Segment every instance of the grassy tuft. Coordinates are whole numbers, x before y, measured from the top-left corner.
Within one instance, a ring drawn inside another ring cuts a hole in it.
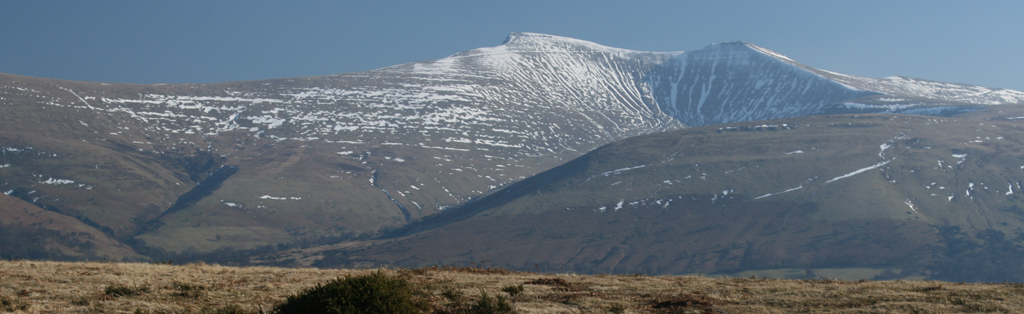
[[[507,293],[513,298],[514,298],[519,295],[524,291],[524,286],[521,284],[517,285],[512,285],[502,288],[502,292],[503,291]]]
[[[0,296],[0,309],[6,312],[25,311],[29,309],[30,305],[22,300],[16,299],[12,299],[5,296]]]
[[[226,305],[226,306],[211,308],[206,308],[201,311],[200,310],[200,314],[264,314],[265,312],[261,309],[247,309],[241,306],[237,305]]]
[[[199,284],[195,284],[184,282],[180,282],[176,281],[171,284],[177,292],[173,295],[180,297],[187,298],[198,299],[206,297],[206,293],[207,287]]]
[[[111,297],[124,297],[142,295],[150,292],[149,286],[141,286],[137,285],[135,286],[131,286],[124,284],[113,284],[108,286],[104,290],[104,295]]]

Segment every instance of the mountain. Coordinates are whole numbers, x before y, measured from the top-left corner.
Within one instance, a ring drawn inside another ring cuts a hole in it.
[[[253,248],[276,244],[336,242],[406,225],[456,207],[579,156],[605,144],[635,136],[710,124],[833,113],[903,112],[949,116],[992,106],[1024,103],[1022,92],[900,78],[872,79],[848,76],[807,67],[775,52],[746,43],[717,44],[692,52],[643,52],[607,47],[581,40],[541,34],[512,33],[501,46],[470,50],[437,60],[404,64],[370,71],[326,76],[208,84],[142,85],[54,80],[2,74],[0,79],[0,191],[55,213],[72,217],[151,255],[164,251],[203,252],[226,248]]]
[[[1021,234],[1024,229],[1024,126],[1019,121],[1024,114],[1024,106],[1009,106],[951,118],[892,114],[816,116],[692,128],[636,137],[610,144],[560,166],[504,188],[498,192],[376,240],[310,248],[279,256],[300,264],[353,267],[388,265],[407,267],[439,264],[467,264],[486,260],[495,265],[517,269],[573,270],[579,272],[673,274],[800,270],[819,268],[856,270],[875,269],[866,279],[892,268],[903,275],[954,280],[1023,280],[1018,260],[1024,257]]]

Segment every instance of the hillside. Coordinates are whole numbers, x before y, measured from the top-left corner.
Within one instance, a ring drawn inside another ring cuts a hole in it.
[[[858,115],[818,116],[694,128],[637,137],[604,146],[580,158],[507,187],[501,191],[457,209],[427,219],[378,240],[317,247],[266,258],[279,261],[286,258],[299,265],[340,266],[392,265],[406,267],[437,264],[463,264],[483,260],[514,269],[570,269],[578,272],[672,274],[701,273],[737,273],[742,271],[828,268],[875,269],[869,278],[887,269],[902,270],[901,276],[989,281],[1024,279],[1013,261],[1024,256],[1019,233],[1024,227],[1021,179],[1024,175],[1024,125],[1017,120],[1023,109],[1017,105],[951,118],[904,115]]]
[[[548,274],[479,268],[441,269],[383,269],[385,275],[404,278],[427,291],[429,301],[438,313],[454,305],[448,296],[461,295],[464,303],[479,301],[481,293],[508,299],[516,313],[687,313],[691,312],[742,313],[812,312],[816,313],[885,312],[963,313],[978,312],[1015,312],[1024,306],[1024,289],[1018,284],[971,284],[929,281],[846,281],[830,279],[786,280],[757,278],[713,278],[690,276],[596,275]],[[237,268],[214,265],[192,264],[182,266],[120,263],[66,263],[27,261],[0,261],[0,310],[17,313],[228,313],[268,311],[288,296],[339,277],[365,275],[377,270],[338,270],[255,267]],[[505,291],[516,286],[523,288],[514,296]]]
[[[8,259],[15,258],[48,259],[78,259],[123,258],[134,259],[143,258],[130,248],[100,231],[73,218],[53,212],[47,211],[25,201],[6,195],[0,195],[0,254],[0,258]]]

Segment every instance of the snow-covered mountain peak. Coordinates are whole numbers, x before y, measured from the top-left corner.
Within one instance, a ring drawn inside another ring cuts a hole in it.
[[[502,44],[503,45],[514,43],[527,40],[543,40],[547,39],[554,40],[578,40],[576,39],[553,35],[525,32],[511,32],[507,37]]]
[[[700,49],[684,53],[661,65],[647,77],[655,100],[662,110],[685,124],[692,126],[781,118],[821,113],[824,108],[841,101],[881,94],[876,92],[857,90],[821,76],[802,65],[779,53],[744,42],[729,42],[710,45]]]
[[[589,41],[553,35],[535,33],[519,32],[512,32],[506,39],[501,46],[495,47],[477,49],[469,52],[476,51],[505,50],[519,52],[551,52],[574,53],[587,53],[596,52],[609,53],[621,56],[625,56],[639,54],[649,54],[652,52],[645,52],[606,46]],[[677,54],[682,52],[674,52]]]
[[[646,76],[657,104],[663,111],[688,125],[692,126],[821,114],[838,113],[896,112],[918,114],[945,115],[978,109],[980,105],[1024,104],[1024,93],[1018,91],[942,82],[895,76],[878,79],[854,76],[818,69],[798,62],[780,53],[745,42],[726,42],[711,45],[681,54],[661,65]],[[896,104],[891,99],[900,99]]]
[[[572,38],[554,35],[536,33],[518,32],[514,32],[509,34],[507,38],[502,44],[502,46],[511,47],[549,46],[586,46],[598,48],[624,50],[626,49],[613,48],[601,45],[593,42]]]
[[[401,65],[380,69],[387,72],[399,72],[422,75],[484,75],[491,78],[503,77],[511,75],[518,76],[515,80],[526,79],[531,82],[552,80],[556,82],[574,82],[588,86],[575,86],[571,88],[579,92],[579,88],[589,89],[593,87],[594,77],[617,76],[625,74],[623,70],[629,68],[642,68],[649,69],[683,52],[644,52],[605,46],[588,41],[546,34],[514,32],[510,34],[502,45],[491,47],[486,47],[460,52],[442,59]],[[595,79],[599,81],[607,78]]]

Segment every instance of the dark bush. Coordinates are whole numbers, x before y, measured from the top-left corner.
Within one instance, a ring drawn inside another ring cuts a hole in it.
[[[378,271],[365,276],[339,278],[326,284],[316,286],[293,296],[289,296],[285,302],[275,307],[275,313],[284,314],[300,313],[305,314],[326,314],[387,313],[401,314],[410,313],[423,313],[429,306],[423,292],[409,284],[408,280],[401,278],[392,278]]]

